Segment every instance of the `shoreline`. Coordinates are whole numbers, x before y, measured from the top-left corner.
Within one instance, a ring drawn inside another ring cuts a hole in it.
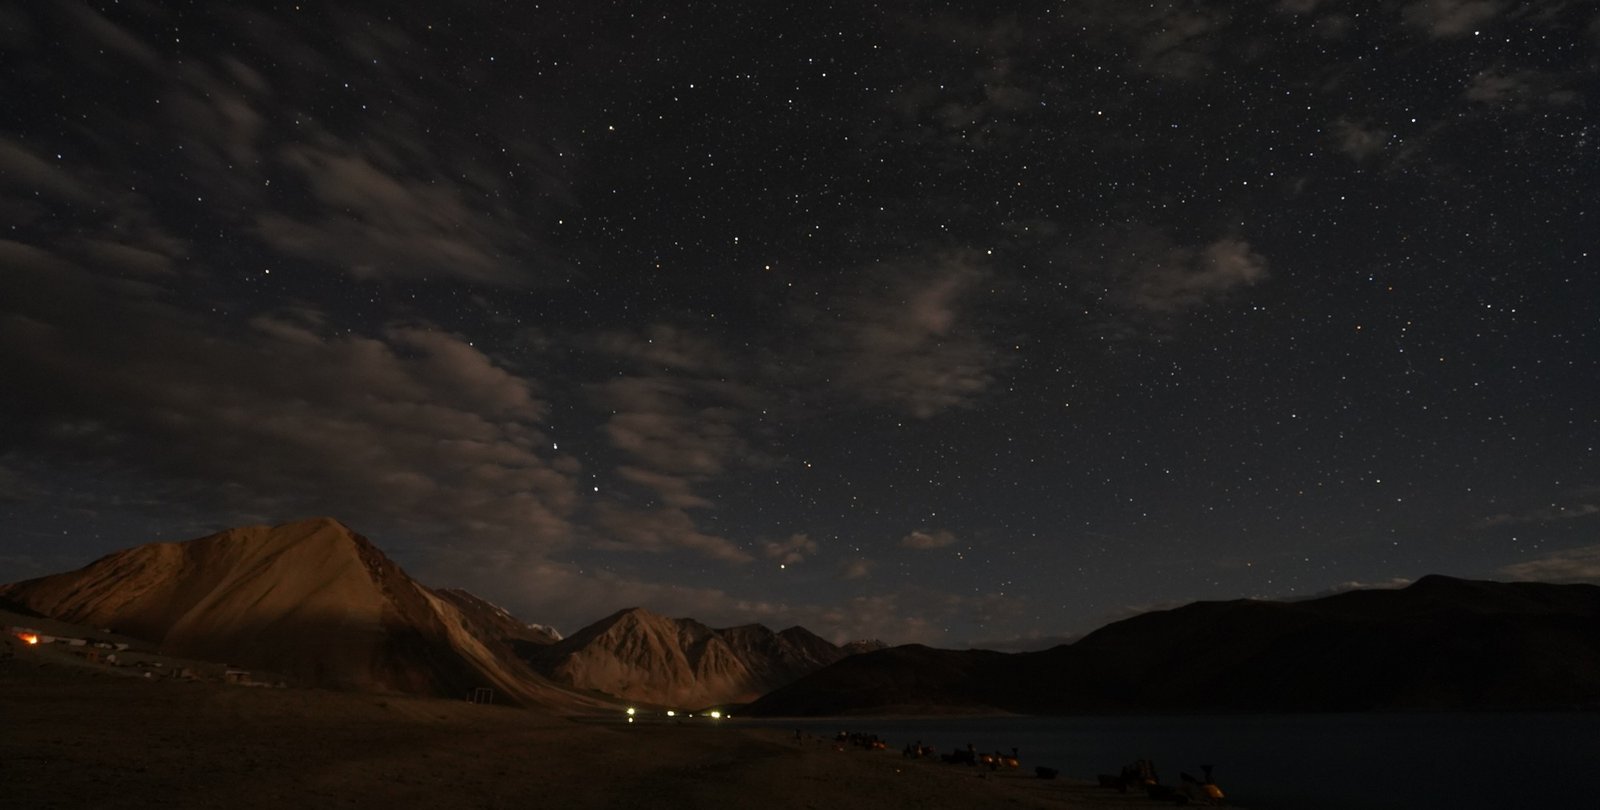
[[[193,807],[278,808],[289,806],[512,808],[534,803],[575,808],[754,806],[766,808],[967,808],[980,806],[1149,808],[1172,806],[1096,787],[1079,779],[1035,779],[1031,768],[996,771],[903,758],[899,751],[835,750],[831,740],[730,724],[595,724],[517,708],[401,696],[126,679],[15,662],[0,664],[0,777],[8,786],[8,801],[27,807]]]

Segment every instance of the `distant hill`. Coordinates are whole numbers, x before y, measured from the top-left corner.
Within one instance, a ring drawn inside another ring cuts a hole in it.
[[[846,651],[802,627],[796,626],[775,632],[760,624],[750,624],[713,631],[727,644],[751,675],[753,692],[720,702],[746,702],[830,664],[847,655]]]
[[[1017,674],[1016,665],[1028,663],[1026,657],[984,650],[942,650],[919,645],[903,645],[851,656],[764,696],[744,709],[745,714],[773,716],[815,716],[867,714],[1003,713],[1024,711],[1011,694]]]
[[[776,633],[758,624],[716,630],[692,619],[662,617],[638,607],[617,612],[553,644],[526,652],[531,663],[551,679],[573,687],[597,691],[626,700],[668,707],[695,708],[745,702],[845,657],[843,650],[798,626]]]
[[[1481,582],[1429,576],[1402,590],[1357,591],[1301,602],[1247,600],[1196,603],[1111,624],[1074,643],[1038,652],[1010,654],[901,647],[850,657],[761,698],[746,711],[770,716],[953,710],[1046,713],[1241,711],[1249,712],[1572,707],[1600,707],[1600,586]]]
[[[884,642],[876,639],[864,639],[860,640],[854,640],[844,643],[841,648],[849,655],[853,655],[885,649],[890,646]]]
[[[596,703],[546,681],[516,656],[515,643],[542,641],[542,636],[493,606],[462,591],[436,592],[414,581],[370,542],[332,518],[316,518],[282,525],[237,528],[183,543],[154,543],[117,552],[71,572],[0,586],[0,599],[46,616],[147,639],[169,654],[239,664],[281,674],[308,685],[461,697],[477,687],[494,687],[502,698],[535,705],[571,707]]]

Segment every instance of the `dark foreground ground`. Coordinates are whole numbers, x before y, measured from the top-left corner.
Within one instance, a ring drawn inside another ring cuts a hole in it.
[[[0,664],[0,806],[21,808],[138,807],[189,808],[381,807],[486,808],[541,806],[571,808],[1032,808],[1161,806],[1078,782],[1036,780],[1028,762],[1021,771],[995,772],[902,759],[897,751],[836,750],[830,742],[778,733],[700,725],[634,725],[581,722],[515,709],[448,701],[144,679],[45,662],[20,651]]]

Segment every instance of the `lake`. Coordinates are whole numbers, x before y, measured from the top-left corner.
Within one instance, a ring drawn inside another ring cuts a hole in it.
[[[1180,770],[1199,776],[1202,763],[1215,766],[1214,777],[1232,802],[1256,810],[1379,810],[1445,807],[1460,810],[1518,807],[1600,807],[1600,713],[1454,713],[1234,716],[863,718],[734,721],[829,736],[844,730],[878,734],[895,749],[918,739],[944,753],[971,743],[980,751],[1020,749],[1024,770],[1040,765],[1058,768],[1064,777],[1090,780],[1140,758],[1153,760],[1162,783],[1178,785]]]

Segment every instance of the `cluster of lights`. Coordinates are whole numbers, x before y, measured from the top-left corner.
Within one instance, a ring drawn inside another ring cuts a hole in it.
[[[628,707],[625,711],[628,723],[634,723],[638,714],[638,710],[634,707]],[[719,720],[725,717],[724,713],[719,710],[711,710],[707,714],[712,720]],[[676,717],[678,713],[674,710],[665,710],[665,717]],[[686,713],[686,717],[693,718],[694,713]],[[731,718],[731,714],[726,716]]]

